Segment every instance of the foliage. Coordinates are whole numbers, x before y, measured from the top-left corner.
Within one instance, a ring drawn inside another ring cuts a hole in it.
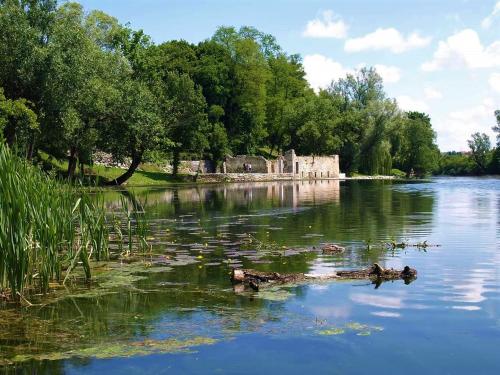
[[[475,133],[470,137],[472,137],[468,142],[469,147],[471,151],[472,157],[474,161],[479,172],[486,172],[489,162],[489,154],[491,147],[490,139],[488,135],[484,133]]]
[[[90,275],[89,259],[93,258],[98,260],[107,256],[107,231],[105,223],[105,212],[101,202],[92,198],[89,194],[58,182],[44,174],[35,167],[17,157],[4,145],[0,143],[0,229],[0,292],[9,291],[14,299],[19,299],[26,288],[34,287],[45,292],[52,280],[61,280],[64,266],[73,268],[77,262],[81,263],[88,279]]]
[[[409,112],[406,119],[403,124],[402,138],[399,155],[396,156],[397,165],[409,175],[413,172],[418,176],[422,176],[426,174],[434,172],[437,166],[439,152],[438,147],[434,144],[436,135],[432,128],[431,122],[429,116],[423,113],[415,112]]]
[[[24,99],[11,100],[5,98],[3,89],[0,86],[0,137],[4,135],[7,144],[12,145],[16,144],[18,147],[27,145],[35,133],[39,130],[39,126],[37,116],[31,107],[31,103]]]
[[[174,161],[175,174],[181,153],[198,158],[209,158],[218,163],[228,154],[257,154],[266,149],[273,156],[292,148],[303,154],[339,154],[342,168],[346,173],[389,174],[394,166],[408,173],[413,169],[421,176],[433,170],[438,159],[429,117],[412,118],[400,111],[395,101],[386,96],[382,79],[374,68],[364,68],[332,83],[328,89],[315,93],[308,84],[300,56],[285,54],[274,37],[251,27],[219,27],[211,38],[197,44],[179,40],[156,44],[141,30],[133,30],[102,11],[85,12],[80,4],[69,2],[58,4],[56,0],[2,0],[0,5],[0,87],[4,88],[3,107],[16,108],[16,115],[10,115],[7,126],[3,108],[3,134],[10,144],[15,143],[30,157],[38,149],[60,158],[68,158],[67,176],[72,179],[79,164],[90,163],[95,150],[110,152],[116,161],[131,160],[130,167],[110,182],[119,185],[130,179],[146,156],[161,155]]]

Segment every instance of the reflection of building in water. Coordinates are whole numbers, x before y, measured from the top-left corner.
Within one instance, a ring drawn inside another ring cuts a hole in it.
[[[238,204],[246,204],[251,202],[255,204],[271,202],[280,206],[291,207],[295,207],[309,203],[319,203],[338,202],[340,199],[340,184],[339,180],[302,180],[300,181],[281,181],[269,182],[235,183],[223,185],[189,187],[183,188],[157,189],[147,192],[147,204],[172,203],[181,204],[185,203],[208,202],[218,198]]]

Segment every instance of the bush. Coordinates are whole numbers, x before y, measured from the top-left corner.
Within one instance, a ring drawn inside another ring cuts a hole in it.
[[[398,169],[394,168],[392,169],[391,170],[391,176],[393,176],[399,178],[404,178],[406,177],[406,173]]]

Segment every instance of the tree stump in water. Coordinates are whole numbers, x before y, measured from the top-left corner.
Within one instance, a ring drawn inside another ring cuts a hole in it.
[[[234,269],[230,278],[234,284],[244,284],[249,286],[257,292],[262,287],[279,284],[298,283],[311,281],[336,280],[358,280],[363,279],[370,280],[378,286],[384,281],[399,280],[404,280],[407,284],[414,280],[417,275],[417,271],[407,266],[403,270],[385,269],[376,263],[371,268],[359,270],[339,271],[333,274],[316,276],[308,275],[302,273],[282,274],[275,272],[267,272],[248,269]]]

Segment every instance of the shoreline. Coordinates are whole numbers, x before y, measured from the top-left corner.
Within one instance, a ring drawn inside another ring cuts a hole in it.
[[[186,175],[179,176],[179,181],[160,180],[156,180],[154,184],[128,183],[123,184],[122,187],[155,187],[181,185],[206,185],[215,184],[238,183],[269,182],[288,182],[295,181],[300,182],[311,181],[345,181],[356,180],[360,181],[367,180],[388,180],[392,181],[405,180],[392,176],[364,176],[328,178],[319,178],[315,179],[294,177],[290,174],[260,174],[254,173],[250,174],[228,173],[216,173],[212,174]]]
[[[345,177],[301,178],[291,174],[271,174],[249,173],[215,173],[213,174],[201,174],[195,177],[194,183],[215,183],[248,182],[265,182],[288,181],[332,181],[355,180],[393,180],[397,178],[393,176],[365,176]]]

